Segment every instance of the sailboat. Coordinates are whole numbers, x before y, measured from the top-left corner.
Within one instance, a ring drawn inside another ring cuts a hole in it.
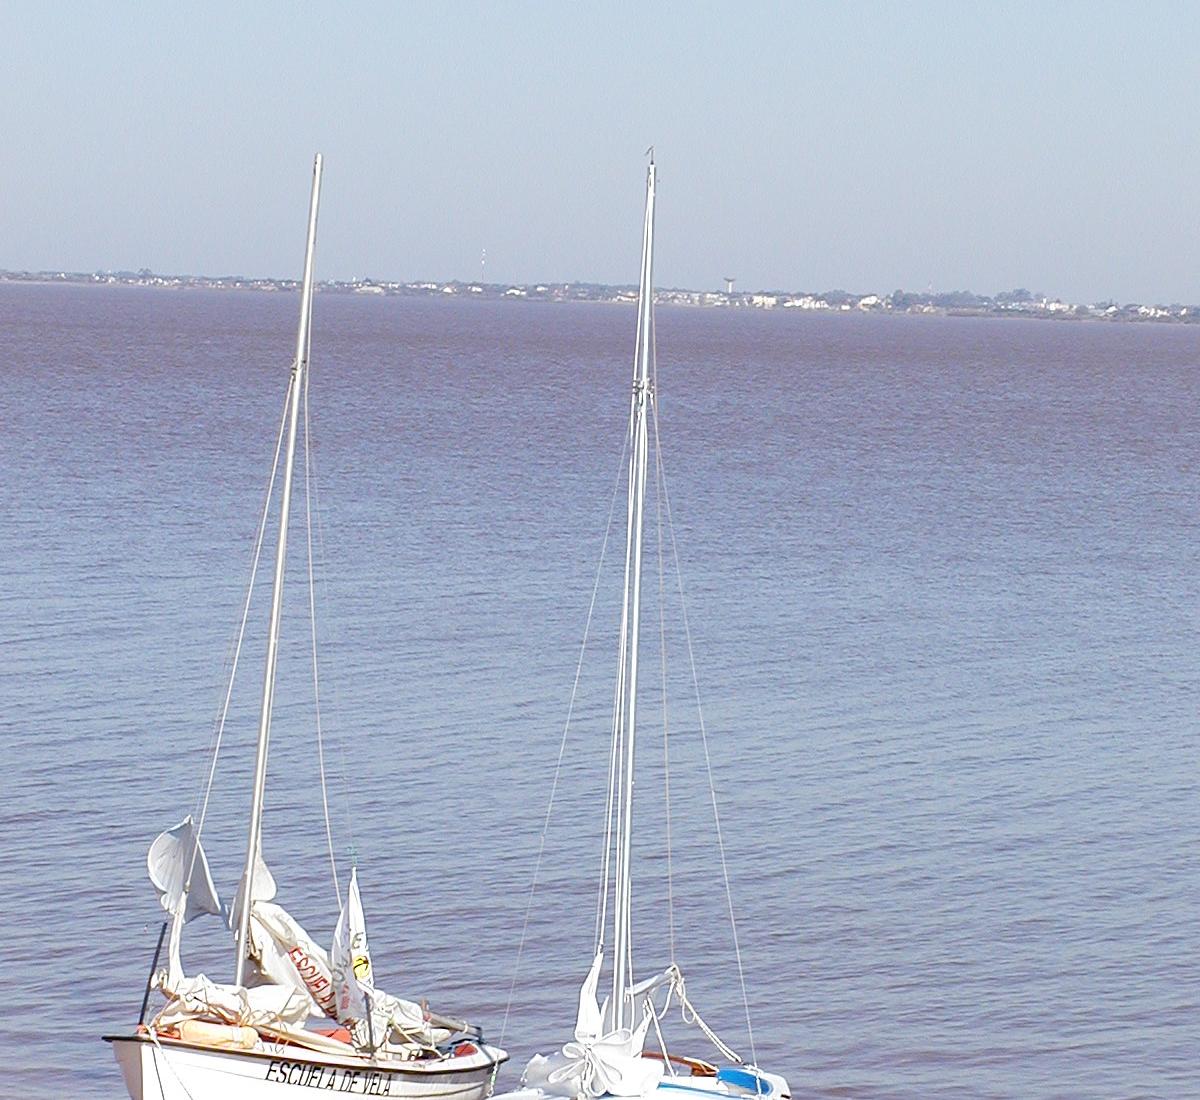
[[[653,271],[656,185],[656,168],[651,148],[647,176],[639,287],[636,345],[627,441],[629,448],[624,585],[613,714],[603,865],[600,884],[596,950],[579,994],[574,1036],[549,1056],[537,1054],[526,1065],[519,1090],[499,1095],[495,1100],[594,1100],[601,1097],[634,1097],[682,1100],[680,1093],[704,1097],[769,1097],[773,1100],[791,1100],[786,1078],[766,1071],[741,1057],[705,1023],[688,997],[682,970],[674,957],[660,972],[635,981],[632,947],[634,798],[644,524],[651,425],[655,403]],[[714,1061],[669,1051],[661,1024],[673,1003],[679,1005],[684,1023],[695,1025],[715,1049]],[[612,990],[602,1002],[597,1000],[601,977],[607,966]],[[611,925],[605,910],[611,897]]]
[[[244,868],[233,906],[222,908],[201,842],[205,816],[187,818],[155,839],[147,857],[148,872],[166,914],[135,1030],[108,1036],[132,1100],[311,1100],[314,1089],[333,1093],[435,1100],[486,1100],[506,1052],[485,1042],[479,1027],[433,1013],[424,1004],[396,997],[375,986],[357,871],[353,870],[328,952],[276,900],[277,884],[263,857],[263,812],[298,425],[303,417],[307,447],[307,389],[315,239],[323,164],[319,153],[314,162],[298,329],[272,483],[285,434],[286,441],[260,715]],[[234,937],[234,976],[228,984],[185,973],[180,953],[185,924],[206,914],[224,916]],[[148,1017],[151,996],[157,989],[166,1002]],[[256,565],[270,506],[269,498],[259,530]],[[203,804],[206,809],[216,764],[215,752]],[[169,930],[167,963],[157,965]]]

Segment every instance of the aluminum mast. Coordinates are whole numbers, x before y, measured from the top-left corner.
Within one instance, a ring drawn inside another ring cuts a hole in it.
[[[636,707],[640,613],[643,524],[648,451],[647,411],[653,399],[651,369],[654,342],[653,323],[653,247],[656,170],[651,149],[648,170],[639,293],[637,336],[631,404],[631,451],[628,507],[627,550],[618,689],[619,699],[614,733],[623,754],[620,794],[614,910],[614,964],[611,1012],[613,1027],[633,1027],[633,1005],[626,1003],[631,976],[631,859]]]
[[[285,571],[288,527],[300,401],[308,362],[313,282],[313,262],[323,159],[318,152],[314,162],[296,353],[290,376],[289,419],[286,459],[279,520],[280,524],[275,565],[252,802],[236,944],[237,953],[235,983],[240,986],[244,984],[254,874],[261,847],[261,830],[270,727],[274,693],[283,582]]]

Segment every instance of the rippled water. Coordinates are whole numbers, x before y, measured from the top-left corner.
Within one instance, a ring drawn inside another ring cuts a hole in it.
[[[1187,328],[661,310],[658,325],[662,441],[760,1062],[787,1074],[797,1097],[1193,1097],[1200,1092],[1200,800],[1197,796],[1199,330]],[[526,903],[622,445],[634,318],[631,308],[318,297],[311,398],[319,506],[319,622],[335,839],[343,870],[356,852],[380,984],[483,1021],[514,1055],[500,1083],[513,1084],[527,1055],[565,1039],[592,941],[619,546],[609,552],[512,1008],[504,1022]],[[297,304],[295,296],[0,286],[0,449],[2,498],[0,864],[3,1092],[14,1097],[120,1097],[123,1087],[101,1034],[133,1023],[160,918],[143,867],[149,839],[192,808],[202,776],[282,399]],[[674,937],[693,1000],[734,1045],[749,1052],[675,600],[668,618]],[[337,914],[324,846],[306,667],[303,586],[289,591],[265,844],[286,905],[323,941]],[[256,604],[206,838],[218,883],[229,894],[243,840],[265,608]],[[644,973],[667,961],[670,943],[658,707],[647,697],[636,951]],[[232,962],[221,930],[197,922],[184,961],[224,979]],[[647,617],[647,687],[661,687],[657,610]]]

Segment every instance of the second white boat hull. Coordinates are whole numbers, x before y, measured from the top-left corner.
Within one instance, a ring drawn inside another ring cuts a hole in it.
[[[791,1100],[790,1086],[783,1077],[750,1067],[738,1066],[718,1070],[712,1066],[707,1073],[687,1075],[673,1072],[664,1076],[642,1100],[721,1100],[726,1097],[732,1100]],[[540,1087],[521,1087],[515,1090],[497,1094],[492,1100],[562,1100]]]

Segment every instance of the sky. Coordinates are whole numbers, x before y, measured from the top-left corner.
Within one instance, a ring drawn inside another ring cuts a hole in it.
[[[1157,3],[491,3],[34,3],[0,1],[0,165],[0,269],[299,276],[312,153],[323,151],[326,163],[317,264],[319,278],[477,279],[484,248],[488,282],[636,282],[646,147],[655,145],[659,174],[657,284],[712,289],[733,275],[739,289],[887,291],[1026,288],[1071,300],[1200,303],[1200,140],[1200,5]]]

